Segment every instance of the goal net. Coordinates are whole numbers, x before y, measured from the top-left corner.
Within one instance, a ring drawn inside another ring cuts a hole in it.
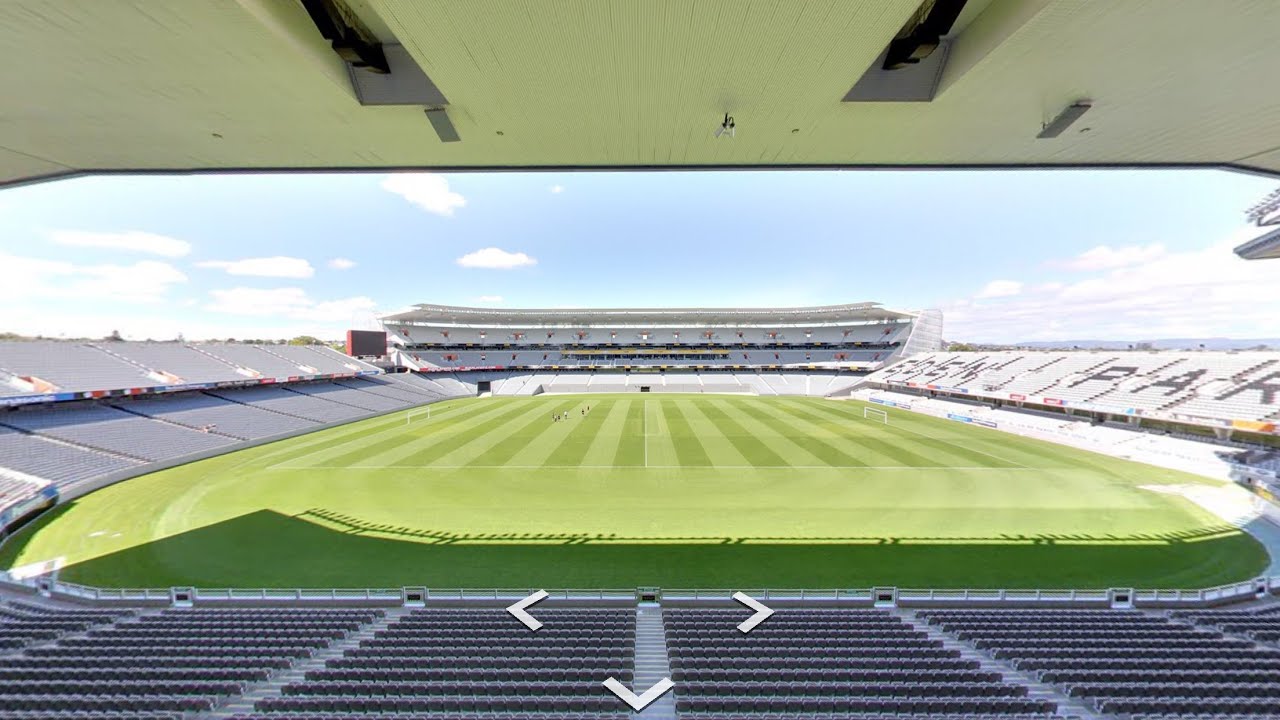
[[[888,416],[885,411],[872,408],[863,408],[863,418],[888,424]]]

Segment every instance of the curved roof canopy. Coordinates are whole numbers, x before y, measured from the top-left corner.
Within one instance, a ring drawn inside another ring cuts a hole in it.
[[[876,303],[864,303],[792,308],[743,308],[527,309],[479,308],[421,304],[408,310],[381,316],[382,322],[441,326],[538,328],[544,327],[671,327],[836,325],[911,319],[916,314],[885,309]]]
[[[847,0],[653,0],[648,2],[440,0],[226,0],[218,3],[157,0],[6,0],[0,11],[0,98],[0,184],[89,172],[293,169],[834,166],[1221,165],[1280,174],[1280,97],[1273,89],[1280,64],[1280,4],[1272,0],[966,0]],[[943,5],[958,11],[934,53],[918,64],[883,71],[889,45]],[[714,135],[727,113],[735,119],[734,137]]]

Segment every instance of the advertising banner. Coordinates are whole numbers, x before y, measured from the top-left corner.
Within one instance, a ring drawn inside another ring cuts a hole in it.
[[[0,397],[0,406],[15,406],[51,402],[59,400],[59,396],[55,394],[44,394],[40,395],[33,395],[9,397]]]
[[[1022,394],[1011,393],[1008,398],[1013,401],[1022,402],[1026,401],[1026,396]]]
[[[1268,433],[1275,432],[1276,426],[1274,422],[1243,420],[1234,420],[1230,423],[1233,428],[1255,432]]]
[[[989,420],[979,419],[973,419],[972,424],[978,425],[983,427],[994,428],[998,427],[997,423]]]
[[[1047,405],[1056,406],[1062,406],[1066,403],[1060,399],[1044,397],[1042,402]]]
[[[973,422],[972,418],[968,416],[959,415],[951,413],[948,413],[946,417],[951,420],[967,423]]]

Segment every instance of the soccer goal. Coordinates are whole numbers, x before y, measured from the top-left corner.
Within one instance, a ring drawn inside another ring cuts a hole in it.
[[[416,418],[425,418],[429,419],[431,414],[431,406],[427,406],[426,408],[412,409],[406,412],[406,425],[410,424]]]
[[[888,423],[888,416],[885,411],[867,407],[863,407],[863,415],[864,419],[878,420],[887,425]]]

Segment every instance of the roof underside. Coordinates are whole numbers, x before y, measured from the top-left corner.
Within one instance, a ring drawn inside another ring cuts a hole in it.
[[[637,327],[670,326],[688,327],[862,323],[910,319],[914,314],[885,309],[874,303],[851,304],[795,308],[741,308],[531,309],[475,308],[432,305],[416,305],[413,309],[381,316],[384,323],[410,323],[428,325],[447,325],[497,327]]]
[[[841,102],[921,4],[919,0],[657,0],[651,2],[439,0],[346,0],[378,41],[401,44],[447,101],[446,114],[462,141],[443,144],[418,105],[363,106],[356,100],[350,73],[297,0],[174,2],[170,0],[10,0],[0,5],[0,93],[0,183],[89,171],[384,168],[696,167],[750,166],[1212,164],[1280,172],[1280,96],[1273,88],[1280,61],[1280,4],[1272,0],[971,0],[956,24],[932,102]],[[1084,98],[1095,103],[1082,119],[1056,139],[1036,140],[1037,133],[1065,107]],[[711,133],[727,111],[736,117],[737,137],[716,140]]]

